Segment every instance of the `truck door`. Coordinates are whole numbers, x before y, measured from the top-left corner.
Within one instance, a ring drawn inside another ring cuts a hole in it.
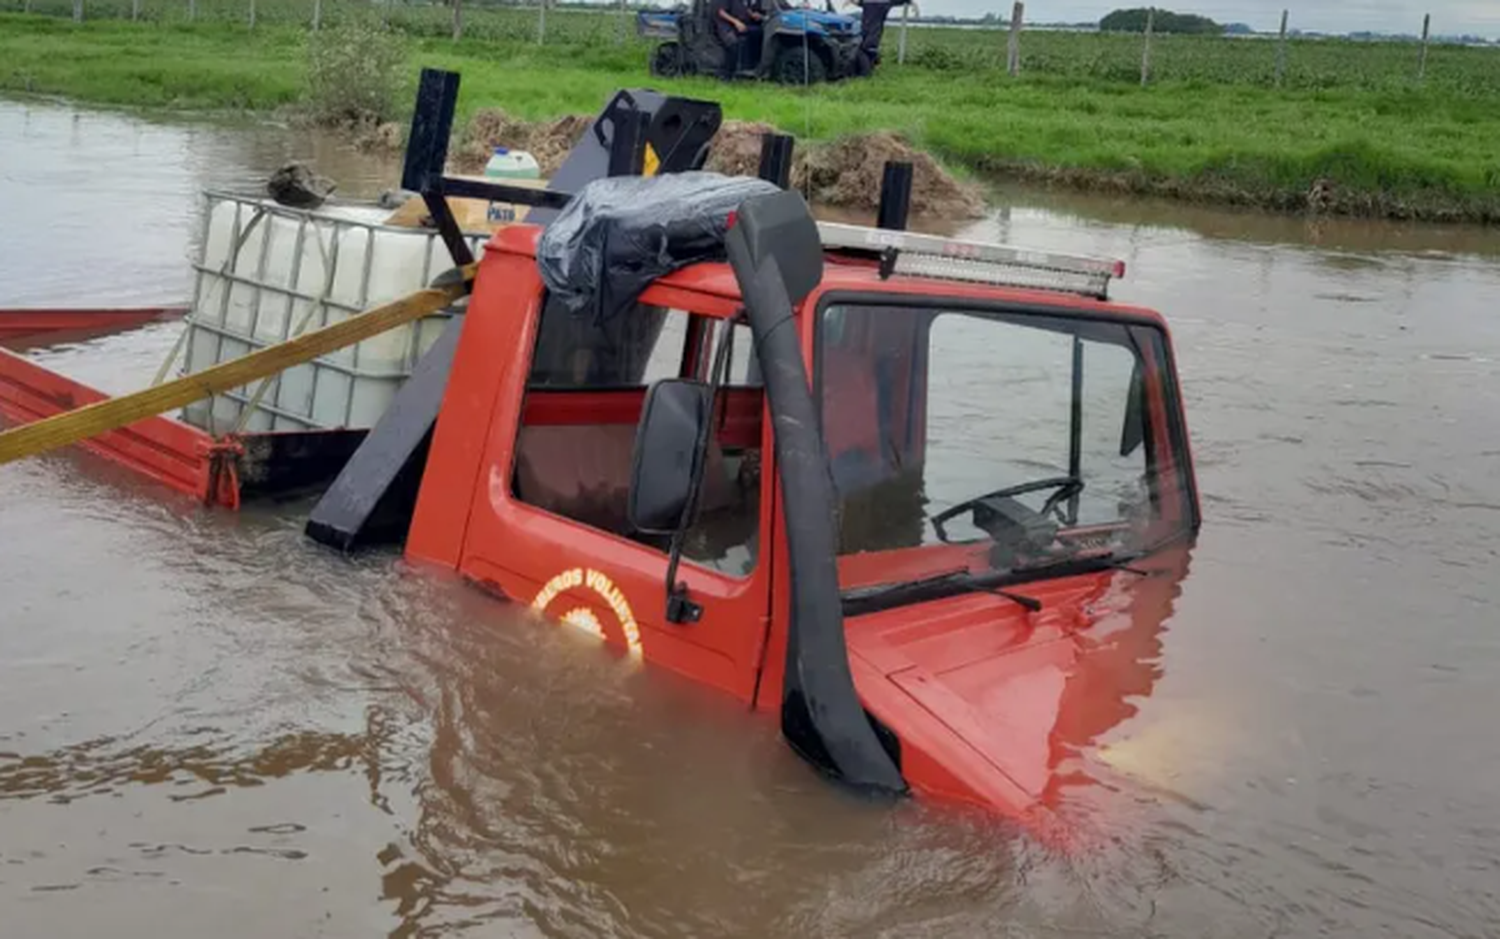
[[[471,577],[495,582],[506,595],[627,649],[750,701],[759,667],[769,611],[771,505],[772,449],[764,392],[749,361],[752,347],[748,326],[731,324],[732,303],[654,286],[633,310],[601,325],[551,303],[542,309],[550,327],[522,337],[531,350],[520,408],[497,406],[479,486],[470,519],[461,567]],[[706,376],[719,334],[733,329],[730,367],[710,445],[697,522],[687,534],[677,578],[702,610],[697,623],[668,623],[665,613],[669,539],[633,531],[626,513],[636,432],[647,387],[661,378]]]

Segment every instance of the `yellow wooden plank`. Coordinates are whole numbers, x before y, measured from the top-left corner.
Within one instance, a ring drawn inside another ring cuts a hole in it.
[[[166,412],[271,375],[404,324],[441,311],[462,296],[475,275],[477,263],[460,268],[463,280],[437,287],[431,287],[290,340],[138,392],[106,400],[0,433],[0,464],[40,454]]]
[[[497,205],[509,206],[514,216],[504,221],[490,221],[487,215],[491,200],[462,197],[446,196],[446,201],[460,230],[466,233],[492,233],[500,228],[525,221],[531,207],[505,202],[496,202]],[[384,220],[384,224],[397,227],[428,228],[429,211],[423,196],[413,195]],[[532,189],[545,189],[550,182],[546,179],[517,178],[502,181],[507,185]],[[482,176],[462,175],[450,175],[444,178],[493,183],[494,179]]]

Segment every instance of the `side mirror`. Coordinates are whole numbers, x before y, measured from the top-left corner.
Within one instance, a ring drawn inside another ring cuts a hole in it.
[[[710,388],[704,382],[682,379],[669,379],[656,382],[647,390],[634,446],[632,473],[628,502],[628,518],[634,528],[649,535],[674,533],[692,521],[688,518],[699,441],[711,415]]]
[[[1145,432],[1145,382],[1141,363],[1138,358],[1133,368],[1130,380],[1120,442],[1120,456],[1128,457],[1144,442]]]

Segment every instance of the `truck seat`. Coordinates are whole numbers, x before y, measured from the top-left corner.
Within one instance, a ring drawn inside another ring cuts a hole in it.
[[[516,495],[522,502],[627,538],[636,534],[626,517],[636,429],[636,424],[573,424],[569,425],[530,425],[522,428],[517,442],[514,487]],[[700,502],[701,511],[713,511],[731,505],[738,493],[726,467],[721,446],[711,439]]]
[[[893,476],[893,433],[889,413],[890,383],[877,376],[875,363],[866,354],[831,345],[824,353],[823,432],[836,488],[844,497],[869,488]]]

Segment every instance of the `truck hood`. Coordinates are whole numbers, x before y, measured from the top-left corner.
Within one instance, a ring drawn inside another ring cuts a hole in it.
[[[898,739],[901,771],[915,792],[976,805],[1056,833],[1064,792],[1106,770],[1092,755],[1099,737],[1132,717],[1160,677],[1161,636],[1187,568],[1188,549],[1177,547],[1143,563],[1143,574],[1116,571],[1027,584],[1012,589],[1043,602],[1043,610],[1032,614],[1008,599],[985,593],[946,598],[851,618],[845,623],[851,670],[862,704]]]

